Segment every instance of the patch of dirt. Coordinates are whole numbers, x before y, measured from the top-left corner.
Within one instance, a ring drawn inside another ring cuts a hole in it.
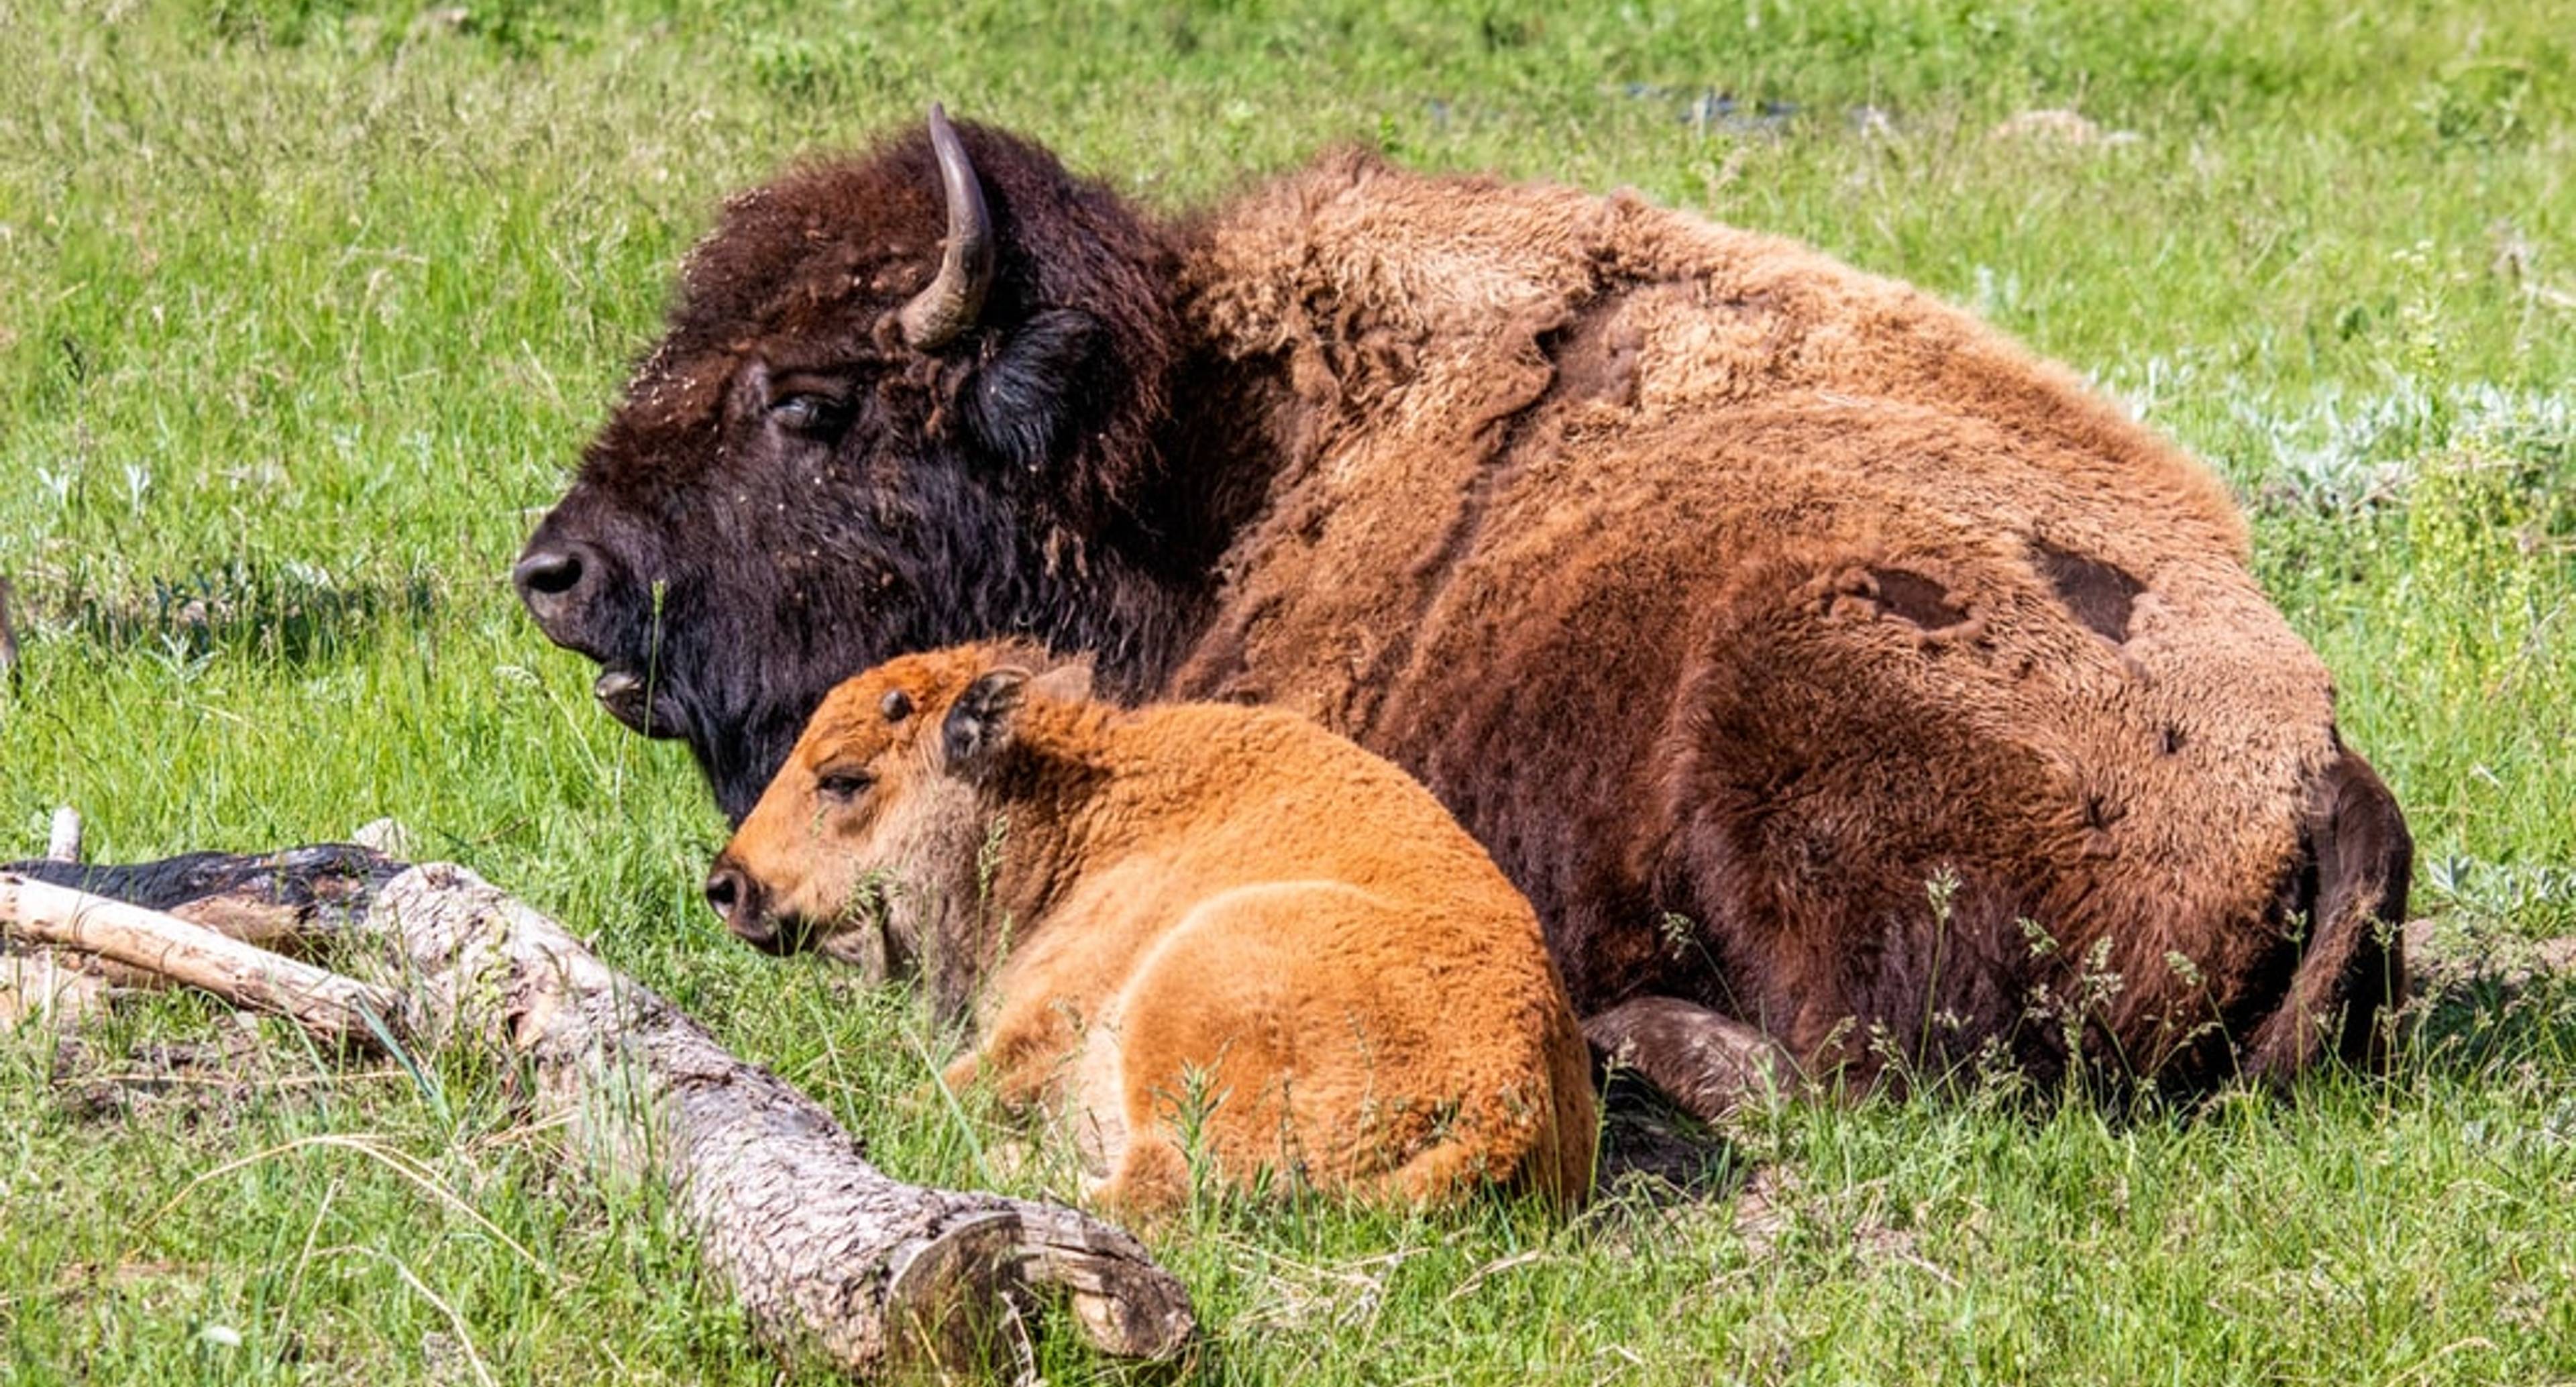
[[[1960,1284],[1955,1276],[1920,1253],[1916,1234],[1875,1217],[1872,1184],[1819,1195],[1810,1193],[1796,1170],[1775,1163],[1756,1170],[1736,1197],[1733,1228],[1751,1259],[1757,1262],[1771,1258],[1801,1225],[1824,1236],[1845,1238],[1861,1263],[1874,1268],[1904,1267],[1917,1270],[1952,1288]]]
[[[1626,1189],[1641,1193],[1650,1204],[1706,1203],[1719,1199],[1741,1181],[1745,1157],[1723,1133],[1674,1107],[1650,1087],[1630,1076],[1615,1076],[1601,1099],[1602,1131],[1596,1185],[1603,1192]]]
[[[120,1056],[106,1057],[77,1037],[65,1036],[56,1044],[50,1079],[56,1097],[66,1114],[83,1123],[121,1122],[145,1116],[186,1126],[233,1121],[262,1086],[245,1073],[256,1064],[261,1045],[254,1020],[237,1012],[230,1024],[219,1025],[213,1038],[200,1042],[146,1044]]]
[[[2432,919],[2411,920],[2402,932],[2411,993],[2418,998],[2435,999],[2485,985],[2515,993],[2550,980],[2576,978],[2576,935],[2533,939],[2490,931],[2471,932],[2447,929]]]

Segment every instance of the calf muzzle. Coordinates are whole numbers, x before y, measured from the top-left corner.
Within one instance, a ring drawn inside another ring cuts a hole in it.
[[[765,892],[749,874],[729,859],[718,859],[704,886],[705,899],[731,933],[754,947],[773,954],[792,953],[796,940],[765,910]]]

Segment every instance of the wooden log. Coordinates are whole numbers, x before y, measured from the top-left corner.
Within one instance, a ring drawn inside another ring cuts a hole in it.
[[[433,863],[398,875],[379,892],[373,920],[397,938],[432,1032],[471,1032],[528,1057],[550,1107],[571,1117],[572,1139],[594,1156],[633,1170],[650,1165],[670,1184],[711,1268],[730,1284],[762,1339],[863,1374],[997,1375],[1025,1360],[1037,1291],[1065,1294],[1080,1332],[1099,1350],[1121,1357],[1166,1361],[1184,1351],[1196,1329],[1186,1292],[1128,1234],[1069,1209],[991,1195],[912,1186],[881,1173],[823,1108],[769,1072],[730,1056],[702,1027],[655,994],[608,968],[558,924],[458,867]]]
[[[376,888],[408,865],[356,844],[333,843],[294,848],[266,854],[199,852],[133,865],[86,864],[39,860],[0,863],[0,871],[171,913],[216,896],[236,897],[243,907],[274,906],[293,908],[293,933],[328,927],[328,923],[298,918],[303,914],[327,911],[350,917],[362,915]]]
[[[409,1009],[402,994],[299,962],[155,910],[10,873],[0,873],[0,930],[24,942],[85,953],[225,997],[235,1004],[290,1017],[310,1033],[333,1042],[370,1046],[408,1029]]]
[[[375,889],[407,865],[372,847],[354,843],[313,845],[264,854],[202,852],[133,865],[94,865],[48,858],[0,863],[0,875],[14,875],[154,909],[260,948],[306,960],[363,918]],[[186,984],[160,973],[90,954],[68,953],[51,964],[58,972],[21,968],[8,1014],[20,1019],[40,1012],[62,1022],[75,1021],[97,1010],[111,989],[157,990]],[[49,1009],[32,1005],[47,981],[76,975],[92,980],[96,987],[63,989],[60,1004]]]

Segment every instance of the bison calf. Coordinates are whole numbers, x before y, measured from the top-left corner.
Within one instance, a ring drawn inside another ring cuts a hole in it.
[[[1125,712],[1090,700],[1080,667],[1031,676],[1032,652],[971,645],[897,660],[843,683],[829,695],[711,872],[707,896],[737,936],[775,953],[815,947],[876,975],[919,974],[942,1018],[972,1020],[978,1044],[947,1077],[990,1083],[1008,1106],[1048,1108],[1070,1126],[1100,1202],[1141,1212],[1171,1208],[1188,1189],[1181,1130],[1190,1125],[1221,1176],[1239,1184],[1270,1168],[1349,1195],[1436,1202],[1493,1179],[1573,1202],[1589,1187],[1595,1117],[1585,1048],[1530,906],[1430,794],[1380,757],[1283,711],[1184,703]]]

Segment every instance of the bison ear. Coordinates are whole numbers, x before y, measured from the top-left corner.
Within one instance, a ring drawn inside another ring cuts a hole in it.
[[[1054,309],[1038,313],[1017,327],[977,374],[965,399],[967,425],[980,445],[1012,467],[1035,472],[1056,461],[1061,444],[1073,431],[1101,336],[1098,322],[1087,313],[1070,309]]]
[[[1026,670],[1007,667],[990,670],[977,678],[951,708],[942,726],[942,750],[948,770],[969,774],[990,766],[1011,740],[1011,722],[1024,697],[1031,678]]]

